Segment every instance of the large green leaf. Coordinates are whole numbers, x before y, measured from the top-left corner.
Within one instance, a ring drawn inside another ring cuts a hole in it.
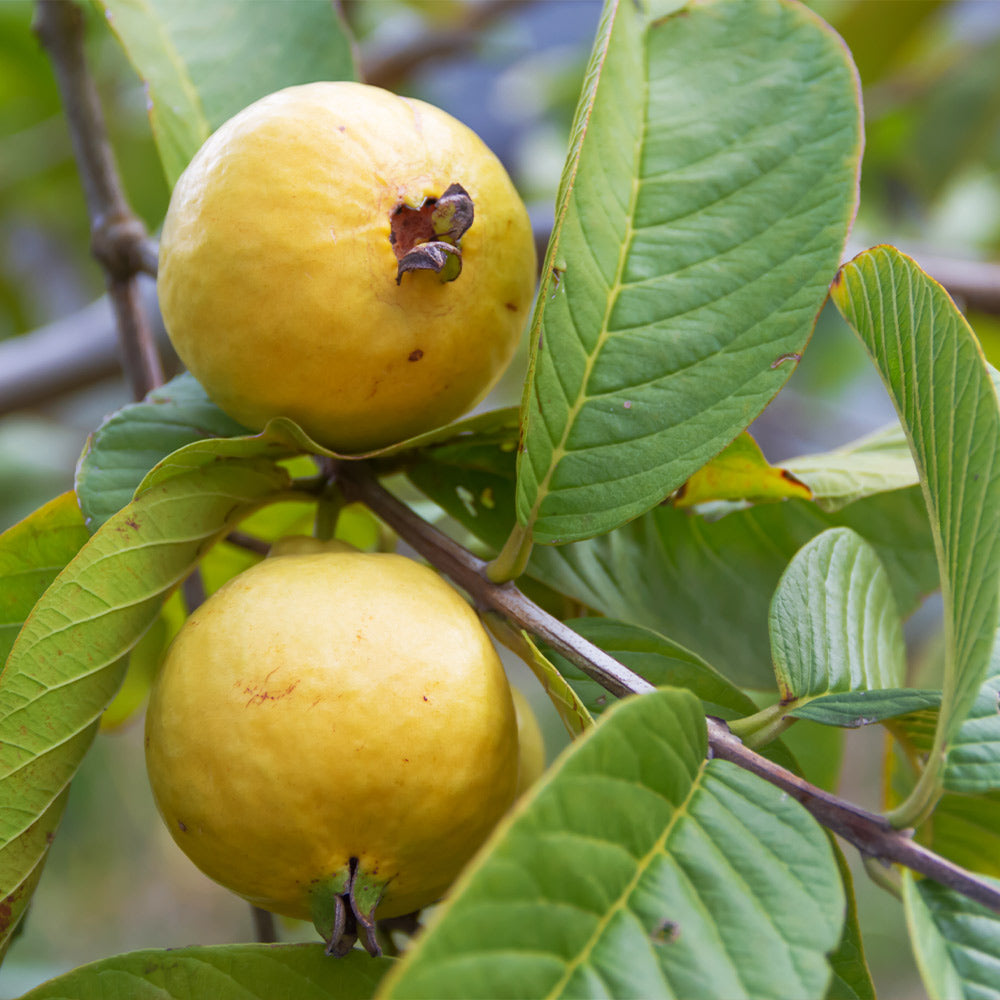
[[[918,484],[918,475],[904,431],[898,423],[844,446],[825,453],[803,456],[787,460],[781,465],[811,488],[815,501],[825,509],[833,511],[864,497],[890,490],[907,488]]]
[[[1000,915],[969,899],[932,881],[918,880],[908,871],[903,871],[903,895],[911,943],[923,981],[931,1000],[1000,1000]]]
[[[971,793],[1000,788],[1000,664],[995,653],[992,670],[996,670],[983,684],[965,719],[953,737],[945,770],[945,787],[953,791]]]
[[[754,714],[758,708],[752,699],[695,653],[651,630],[606,618],[578,618],[566,622],[579,634],[655,686],[682,688],[698,696],[706,713],[729,721]],[[615,704],[617,699],[578,667],[555,652],[549,651],[552,661],[580,698],[588,711],[596,717]],[[797,773],[801,773],[800,766],[783,741],[774,741],[762,751],[773,761]],[[822,751],[827,762],[832,763],[835,778],[839,762],[826,746]],[[819,776],[810,774],[811,781]]]
[[[137,72],[146,83],[152,127],[166,176],[171,187],[208,135],[231,116],[260,97],[287,86],[320,80],[356,78],[350,39],[335,6],[325,0],[256,0],[252,3],[235,0],[94,0],[120,41]]]
[[[919,495],[902,493],[880,495],[853,505],[836,514],[826,514],[804,500],[735,511],[716,521],[661,507],[617,531],[576,545],[537,551],[529,570],[544,582],[608,616],[646,626],[693,650],[739,686],[774,689],[767,622],[770,598],[789,559],[810,537],[838,523],[852,528],[873,545],[888,570],[898,605],[908,613],[937,582]]]
[[[683,688],[692,692],[700,699],[706,713],[726,719],[738,718],[756,712],[755,702],[700,657],[676,643],[650,630],[605,618],[570,619],[567,624],[586,639],[614,657],[655,686]],[[594,715],[598,715],[615,702],[615,697],[576,666],[557,653],[549,652],[550,657],[581,698],[587,709]]]
[[[23,914],[37,881],[63,806],[68,785],[92,739],[100,716],[121,683],[125,656],[155,620],[166,596],[191,570],[203,553],[254,507],[283,496],[288,487],[288,475],[271,463],[220,461],[159,483],[114,516],[92,537],[41,596],[17,637],[0,678],[0,815],[0,897],[6,900],[0,915],[0,944],[5,944]]]
[[[175,450],[194,441],[212,437],[230,437],[252,433],[225,415],[208,397],[200,385],[189,373],[184,373],[152,391],[144,400],[126,406],[111,416],[90,435],[76,472],[75,485],[88,528],[94,532],[110,517],[131,501],[139,484],[150,469]]]
[[[123,954],[86,965],[30,990],[21,1000],[184,1000],[365,1000],[371,997],[382,976],[393,963],[390,959],[373,959],[358,949],[337,960],[324,955],[322,944],[259,945],[238,945],[189,947],[163,950],[150,949]]]
[[[16,637],[33,606],[61,569],[73,558],[90,535],[84,526],[80,509],[71,491],[54,499],[0,535],[0,666],[5,662]]]
[[[105,421],[91,436],[77,469],[76,487],[89,529],[94,532],[105,520],[129,502],[154,468],[158,468],[152,479],[172,475],[177,465],[192,466],[225,458],[263,458],[280,459],[299,454],[323,455],[335,458],[343,457],[314,442],[297,424],[286,418],[273,418],[261,432],[254,432],[233,421],[211,401],[200,384],[187,372],[151,392],[144,400],[124,407]],[[476,415],[367,454],[381,458],[443,440],[459,439],[472,434],[517,433],[517,414],[514,407]]]
[[[789,563],[772,598],[769,621],[773,657],[781,700],[789,703],[833,693],[899,687],[905,680],[905,650],[901,623],[888,577],[873,548],[849,528],[834,528],[821,533],[800,549]]]
[[[852,875],[842,851],[831,833],[830,839],[845,890],[847,907],[843,933],[840,944],[830,958],[833,975],[825,1000],[876,1000],[874,987],[865,955],[858,915]]]
[[[787,379],[810,334],[839,260],[856,202],[861,139],[857,81],[846,50],[834,33],[804,6],[778,0],[706,0],[669,15],[676,3],[608,0],[578,107],[533,325],[531,371],[523,402],[524,448],[518,463],[517,521],[539,542],[554,543],[589,537],[615,527],[656,505],[747,427]]]
[[[943,856],[972,871],[1000,879],[1000,790],[978,794],[945,793],[935,808],[926,845]]]
[[[787,714],[798,718],[811,720],[825,725],[852,728],[863,726],[931,708],[939,708],[942,692],[932,689],[890,688],[886,689],[857,690],[823,696],[808,700],[789,708]]]
[[[1000,578],[1000,408],[991,374],[975,336],[947,293],[909,258],[890,247],[878,247],[859,255],[842,269],[831,291],[832,298],[867,348],[886,385],[911,444],[923,488],[940,569],[945,621],[945,660],[942,704],[926,779],[918,788],[914,805],[924,808],[938,786],[945,753],[973,704],[987,674],[997,621]]]
[[[796,500],[733,511],[716,520],[663,505],[607,535],[563,546],[535,548],[527,571],[532,577],[611,618],[653,629],[696,653],[740,686],[771,690],[775,687],[767,625],[770,598],[789,560],[800,547],[824,529],[842,525],[852,528],[873,546],[888,573],[900,613],[908,616],[938,584],[937,566],[920,489],[913,487],[867,497],[832,513],[812,503]],[[497,442],[474,440],[429,449],[406,469],[411,482],[494,550],[502,545],[513,521],[514,442],[503,438]],[[717,627],[722,616],[728,627]]]
[[[823,996],[832,975],[828,957],[841,940],[846,897],[827,835],[794,800],[752,775],[721,760],[705,761],[707,739],[703,714],[694,694],[667,688],[618,704],[562,757],[499,829],[460,882],[418,945],[388,976],[380,996],[405,998],[564,997],[802,998]]]

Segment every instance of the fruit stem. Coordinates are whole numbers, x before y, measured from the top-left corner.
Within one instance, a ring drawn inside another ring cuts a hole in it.
[[[500,553],[486,566],[486,575],[491,582],[501,584],[519,577],[525,571],[532,549],[532,541],[529,531],[517,522]]]
[[[337,524],[340,514],[346,504],[346,500],[335,480],[329,479],[325,485],[318,502],[314,526],[314,536],[321,541],[329,541],[334,537]]]

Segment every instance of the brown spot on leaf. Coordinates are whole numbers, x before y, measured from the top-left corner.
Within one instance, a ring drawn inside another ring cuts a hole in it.
[[[679,926],[676,922],[666,919],[659,922],[655,928],[651,936],[654,943],[659,944],[669,944],[674,942],[680,937],[680,930]]]
[[[787,361],[793,361],[797,364],[801,359],[801,354],[794,352],[793,352],[780,355],[771,363],[770,368],[774,370]]]

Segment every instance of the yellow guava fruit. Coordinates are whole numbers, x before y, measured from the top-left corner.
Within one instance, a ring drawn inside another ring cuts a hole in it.
[[[322,82],[288,88],[258,100],[221,126],[204,144],[175,185],[160,240],[158,291],[166,328],[179,356],[220,408],[248,427],[260,430],[272,416],[290,416],[323,446],[353,453],[375,449],[435,428],[461,416],[487,393],[512,358],[534,295],[536,257],[528,213],[501,163],[474,132],[438,108],[370,86],[348,82]]]
[[[518,688],[511,688],[516,715],[518,733],[520,765],[517,792],[518,797],[530,788],[544,773],[546,760],[544,737],[538,720],[526,696]]]
[[[151,695],[146,728],[147,767],[156,803],[176,843],[204,873],[257,906],[293,917],[312,919],[335,952],[342,932],[360,929],[374,948],[373,919],[409,913],[439,899],[513,801],[519,772],[518,734],[512,696],[502,665],[483,626],[463,598],[432,570],[398,554],[365,554],[338,543],[321,552],[294,543],[229,581],[191,615],[169,649]]]

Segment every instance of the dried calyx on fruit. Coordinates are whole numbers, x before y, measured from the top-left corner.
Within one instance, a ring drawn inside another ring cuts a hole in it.
[[[432,270],[438,273],[442,281],[453,281],[461,272],[461,238],[473,223],[474,207],[471,199],[460,183],[450,185],[440,199],[429,198],[416,208],[401,203],[393,214],[390,239],[399,262],[396,281],[400,285],[404,272],[416,270]]]

